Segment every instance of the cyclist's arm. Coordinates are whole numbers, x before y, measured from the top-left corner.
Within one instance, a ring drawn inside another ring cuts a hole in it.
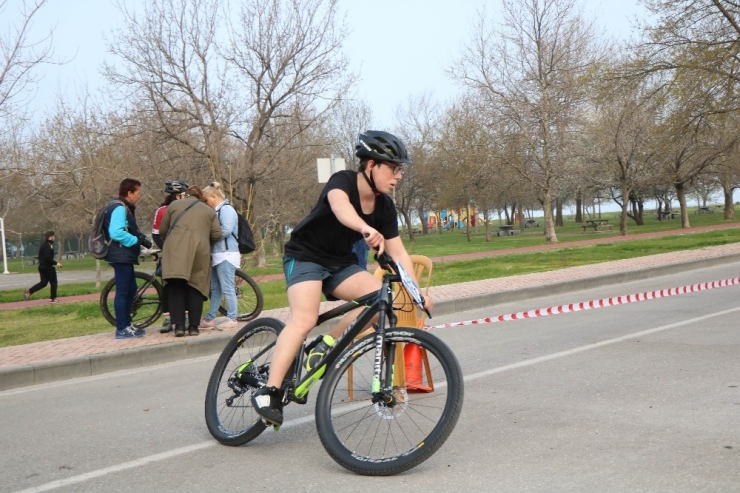
[[[379,253],[384,252],[383,237],[378,231],[367,224],[357,213],[352,205],[346,192],[340,189],[333,189],[328,192],[327,199],[334,215],[336,216],[340,223],[349,228],[362,234],[368,244],[372,247],[378,249]]]

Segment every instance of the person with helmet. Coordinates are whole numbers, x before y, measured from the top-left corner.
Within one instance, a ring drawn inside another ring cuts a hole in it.
[[[164,191],[166,195],[164,201],[155,212],[152,228],[152,239],[159,249],[163,250],[163,240],[160,234],[159,230],[162,219],[169,205],[174,201],[178,199],[186,198],[188,195],[187,191],[189,187],[188,183],[182,180],[177,179],[166,181]],[[169,290],[165,282],[162,293],[162,307],[164,319],[163,325],[160,329],[160,333],[167,333],[173,331],[174,327],[171,323],[169,308]]]
[[[187,194],[187,190],[190,186],[184,180],[170,180],[165,182],[165,187],[164,191],[166,195],[165,200],[155,212],[152,230],[152,238],[154,242],[161,250],[163,247],[163,241],[159,232],[160,224],[166,210],[170,203],[179,198],[184,198]]]
[[[368,246],[381,253],[386,251],[412,275],[414,271],[411,260],[399,235],[396,208],[390,195],[402,178],[404,165],[411,164],[405,145],[398,137],[383,131],[367,131],[358,136],[355,155],[360,159],[359,171],[345,170],[332,174],[312,211],[295,228],[286,244],[283,261],[290,313],[290,318],[277,340],[266,386],[256,391],[251,401],[256,411],[265,421],[278,425],[282,424],[282,382],[308,333],[314,326],[318,317],[322,292],[329,299],[352,300],[380,289],[381,281],[359,266],[352,248],[356,241],[364,238]],[[305,365],[309,371],[330,347],[357,315],[356,311],[348,314],[326,335],[320,337],[310,348]],[[431,309],[434,302],[427,296],[426,306]]]

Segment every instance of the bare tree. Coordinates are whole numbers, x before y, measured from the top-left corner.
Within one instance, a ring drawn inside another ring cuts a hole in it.
[[[515,159],[510,159],[502,151],[500,157],[531,183],[536,190],[545,214],[545,237],[548,242],[557,242],[552,212],[558,178],[563,178],[568,138],[567,134],[571,132],[575,113],[583,103],[584,87],[580,82],[601,56],[592,27],[583,20],[573,0],[503,0],[503,24],[497,29],[489,27],[484,14],[476,27],[473,40],[465,48],[459,62],[449,71],[452,76],[477,92],[488,107],[491,117],[508,122],[510,138],[517,141],[520,151]]]
[[[586,128],[581,145],[586,163],[580,172],[581,182],[589,184],[594,191],[614,191],[611,197],[621,207],[620,222],[620,235],[627,235],[627,218],[631,217],[638,225],[642,223],[642,216],[630,210],[635,193],[653,183],[657,174],[655,130],[660,110],[660,97],[649,84],[648,80],[625,80],[606,76],[602,85],[603,90],[596,103],[593,117]]]
[[[20,116],[18,112],[23,106],[32,97],[35,84],[38,80],[35,70],[40,65],[47,63],[52,63],[52,31],[37,39],[31,39],[30,32],[35,18],[48,0],[21,0],[18,10],[10,7],[14,4],[8,4],[8,0],[0,0],[0,18],[5,20],[10,19],[12,23],[0,35],[0,119],[6,118],[12,114],[16,119]]]
[[[222,176],[221,161],[223,153],[222,146],[232,123],[232,95],[236,92],[229,84],[227,66],[219,56],[216,41],[219,30],[218,15],[220,2],[216,0],[152,0],[143,4],[141,15],[119,2],[119,9],[124,19],[108,44],[108,50],[123,61],[123,65],[104,64],[105,74],[128,101],[142,101],[133,107],[149,114],[159,125],[159,132],[204,157],[212,177],[219,180]]]
[[[667,181],[674,186],[681,210],[682,228],[690,228],[686,196],[691,184],[711,166],[715,163],[734,145],[735,137],[724,135],[714,119],[707,115],[703,115],[704,104],[699,104],[696,110],[677,97],[671,106],[673,106],[659,126],[658,134],[659,144],[659,153],[662,157],[661,162]]]
[[[439,128],[440,110],[430,94],[425,94],[415,98],[409,98],[406,103],[397,109],[398,128],[396,132],[406,145],[413,164],[404,168],[404,176],[394,194],[398,210],[403,216],[408,227],[409,240],[414,241],[413,215],[415,210],[420,221],[422,233],[427,233],[427,224],[425,220],[438,196],[440,186],[447,186],[439,180],[440,175],[435,150],[436,141],[439,137]]]
[[[122,67],[107,65],[106,72],[112,81],[127,89],[129,95],[145,95],[142,107],[150,111],[166,136],[201,156],[212,177],[225,184],[235,206],[253,216],[258,184],[278,178],[287,179],[292,168],[284,169],[281,165],[287,163],[282,153],[292,154],[301,144],[300,134],[324,121],[333,107],[343,99],[353,80],[346,72],[346,63],[340,50],[345,36],[343,20],[337,17],[337,0],[284,0],[271,2],[240,0],[231,4],[223,4],[217,0],[154,0],[147,3],[142,17],[122,6],[125,21],[108,48],[125,62]],[[260,248],[259,263],[264,263],[264,255]]]
[[[645,7],[655,15],[655,20],[642,26],[643,38],[635,45],[635,73],[676,72],[699,74],[706,80],[710,78],[724,84],[728,80],[736,84],[740,81],[740,46],[737,41],[740,36],[740,2],[726,0],[644,0]],[[724,108],[730,110],[738,108],[737,101]]]
[[[357,160],[355,156],[355,146],[359,134],[363,132],[374,128],[372,110],[364,100],[345,99],[335,106],[327,117],[324,127],[324,133],[328,141],[329,152],[344,159],[347,167],[352,168]]]

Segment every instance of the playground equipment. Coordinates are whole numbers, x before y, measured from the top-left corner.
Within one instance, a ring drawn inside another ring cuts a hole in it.
[[[459,210],[453,209],[443,209],[439,211],[430,211],[424,214],[427,222],[427,227],[431,229],[436,228],[438,223],[442,224],[442,229],[458,228],[462,229],[465,228],[468,220],[468,214],[470,215],[472,228],[476,226],[478,220],[477,213],[474,207]]]

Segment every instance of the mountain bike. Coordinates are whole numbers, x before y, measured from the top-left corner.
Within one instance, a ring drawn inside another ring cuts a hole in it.
[[[157,267],[153,274],[138,271],[134,273],[137,286],[136,293],[131,311],[132,324],[138,328],[144,328],[149,326],[157,320],[162,314],[162,294],[163,286],[159,279],[161,275],[161,259],[155,250],[154,252],[147,252],[156,262]],[[263,293],[254,279],[238,268],[235,273],[235,286],[237,302],[237,321],[246,322],[254,319],[261,313],[264,301]],[[100,297],[100,306],[102,314],[108,322],[115,326],[115,312],[114,308],[115,288],[115,278],[109,280],[103,288]],[[222,299],[218,310],[221,315],[226,316],[227,312],[226,300]]]
[[[385,254],[375,257],[385,271],[381,289],[321,314],[316,325],[344,314],[360,306],[366,307],[314,368],[302,376],[306,345],[299,351],[282,385],[284,406],[292,402],[305,405],[310,388],[319,380],[320,370],[325,365],[326,371],[316,399],[315,418],[319,436],[324,447],[336,462],[354,472],[366,475],[393,475],[412,468],[426,460],[440,448],[455,427],[463,404],[463,375],[457,359],[445,343],[430,333],[413,328],[396,327],[391,283],[402,283],[409,291],[417,305],[423,308],[424,299],[404,269]],[[222,444],[236,446],[243,445],[260,435],[268,426],[255,412],[251,404],[252,394],[267,383],[275,342],[285,324],[275,318],[260,318],[249,323],[232,338],[220,356],[209,379],[205,402],[205,419],[211,435]],[[377,313],[379,317],[372,334],[356,339]]]

